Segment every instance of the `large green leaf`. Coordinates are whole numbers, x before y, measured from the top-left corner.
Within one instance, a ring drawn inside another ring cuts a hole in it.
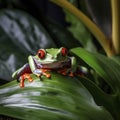
[[[9,10],[1,10],[0,13],[0,29],[1,29],[5,32],[4,35],[8,36],[10,40],[11,40],[15,43],[17,47],[26,52],[29,52],[34,53],[33,49],[34,51],[39,50],[37,49],[42,48],[55,47],[55,45],[51,38],[47,32],[41,24],[36,20],[32,17],[26,13],[18,10],[13,10],[7,9]]]
[[[119,73],[120,69],[120,65],[118,61],[119,59],[119,57],[116,58],[116,56],[111,58],[109,58],[103,55],[95,53],[92,53],[87,51],[82,48],[77,48],[70,50],[81,59],[94,69],[98,74],[99,75],[109,84],[113,91],[113,95],[104,93],[91,81],[91,82],[87,80],[88,81],[82,81],[82,83],[86,86],[93,96],[96,102],[100,105],[102,105],[109,110],[116,120],[118,120],[120,119],[120,115],[119,114],[120,110],[118,106],[120,106],[120,75]]]
[[[16,40],[16,44],[10,39],[9,38],[5,33],[3,30],[3,29],[0,28],[0,78],[4,79],[5,80],[10,80],[12,72],[13,72],[24,63],[25,63],[25,62],[27,59],[27,53],[26,51],[22,51],[19,47],[16,46],[17,43],[19,46],[19,44]]]
[[[4,33],[2,34],[1,30],[0,32],[1,36],[0,37],[0,79],[2,79],[8,81],[10,80],[12,72],[13,72],[24,63],[25,63],[25,60],[27,60],[27,53],[26,53],[22,51],[10,40],[9,39]]]
[[[10,82],[10,83],[0,87],[0,114],[10,116],[15,118],[24,119],[28,119],[33,120],[37,119],[46,120],[54,120],[52,119],[59,120],[59,119],[70,120],[113,120],[111,116],[104,108],[97,105],[91,95],[87,90],[81,83],[77,78],[73,77],[62,76],[62,75],[56,73],[52,73],[52,77],[51,80],[44,78],[43,77],[43,81],[41,81],[33,75],[34,81],[31,83],[25,82],[26,87],[22,89],[20,88],[19,87],[17,82],[15,81]],[[83,79],[82,77],[81,80]]]
[[[120,65],[120,55],[117,55],[115,56],[110,57],[118,64]]]
[[[91,53],[81,48],[74,48],[76,49],[72,49],[72,52],[78,56],[88,64],[94,69],[95,69],[98,74],[102,77],[104,78],[104,79],[111,87],[115,92],[120,91],[120,73],[119,75],[120,68],[120,64],[118,64],[112,59],[100,54],[95,53]]]

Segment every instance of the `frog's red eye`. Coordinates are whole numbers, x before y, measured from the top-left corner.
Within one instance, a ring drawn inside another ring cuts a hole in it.
[[[46,53],[44,49],[39,49],[41,50],[38,50],[37,54],[39,58],[43,59],[44,58],[45,58]]]
[[[62,56],[66,56],[68,52],[66,48],[63,47],[61,50]]]

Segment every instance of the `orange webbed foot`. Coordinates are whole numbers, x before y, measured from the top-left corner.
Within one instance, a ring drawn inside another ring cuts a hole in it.
[[[33,80],[31,76],[29,75],[31,74],[26,73],[21,76],[20,77],[20,87],[23,88],[24,88],[25,84],[24,86],[25,79],[26,79],[30,82],[34,81]]]
[[[47,73],[43,73],[43,76],[44,74],[47,78],[51,78],[51,74]]]
[[[73,72],[70,72],[69,75],[70,77],[74,77],[75,76]]]
[[[39,76],[43,75],[47,77],[47,78],[51,78],[51,74],[47,73],[47,72],[51,70],[45,69],[40,69],[40,70],[42,74]]]
[[[65,68],[66,69],[58,70],[58,74],[59,73],[63,75],[67,75],[67,69]]]

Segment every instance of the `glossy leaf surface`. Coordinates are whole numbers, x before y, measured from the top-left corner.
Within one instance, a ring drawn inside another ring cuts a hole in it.
[[[74,48],[76,49],[72,49],[72,52],[78,56],[83,60],[94,69],[95,69],[98,74],[111,86],[112,89],[113,87],[113,90],[117,91],[119,90],[120,92],[120,78],[119,80],[120,76],[119,72],[120,70],[120,64],[118,64],[113,60],[112,59],[100,54],[95,53],[91,53],[81,48]]]
[[[5,81],[10,81],[12,72],[13,72],[28,61],[27,60],[28,55],[32,54],[36,54],[36,52],[39,48],[43,48],[54,47],[56,46],[54,42],[50,36],[41,24],[36,20],[32,17],[26,13],[18,10],[13,10],[7,9],[9,10],[1,10],[0,13],[0,65],[0,79],[7,80]],[[7,72],[4,72],[5,71]]]
[[[4,10],[0,12],[0,28],[4,31],[6,36],[8,36],[10,40],[12,40],[17,46],[17,47],[26,52],[28,51],[29,52],[33,53],[33,50],[39,50],[37,49],[42,48],[55,47],[55,45],[54,43],[47,32],[46,31],[38,21],[36,20],[26,13],[22,12],[18,10]]]
[[[52,73],[52,77],[51,80],[44,78],[43,77],[43,81],[41,81],[33,75],[34,81],[31,83],[26,82],[26,87],[22,89],[20,88],[19,87],[17,82],[15,81],[0,87],[0,114],[5,115],[7,115],[15,118],[24,119],[38,119],[38,118],[42,120],[54,119],[59,120],[57,119],[74,120],[80,120],[78,119],[85,120],[91,120],[89,119],[96,120],[107,120],[105,119],[113,120],[111,116],[104,108],[97,105],[96,104],[93,99],[91,95],[87,90],[81,83],[77,78],[75,78],[64,76],[54,73]],[[83,78],[80,79],[83,80]]]

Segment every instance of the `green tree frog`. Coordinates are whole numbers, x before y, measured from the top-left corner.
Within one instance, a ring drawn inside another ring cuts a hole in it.
[[[50,75],[49,71],[53,70],[57,71],[62,74],[65,75],[74,76],[74,74],[76,71],[76,66],[77,68],[76,62],[76,58],[74,57],[70,57],[68,56],[68,52],[66,48],[64,47],[60,47],[62,48],[57,49],[59,48],[42,49],[39,49],[36,55],[35,56],[31,56],[31,54],[28,58],[28,63],[27,63],[15,72],[13,73],[12,78],[13,78],[17,79],[20,83],[20,87],[24,87],[24,82],[26,78],[29,82],[32,82],[32,76],[31,78],[30,74],[34,74],[40,77],[43,76],[41,75],[48,77],[46,78],[50,78],[51,77],[51,73]]]

